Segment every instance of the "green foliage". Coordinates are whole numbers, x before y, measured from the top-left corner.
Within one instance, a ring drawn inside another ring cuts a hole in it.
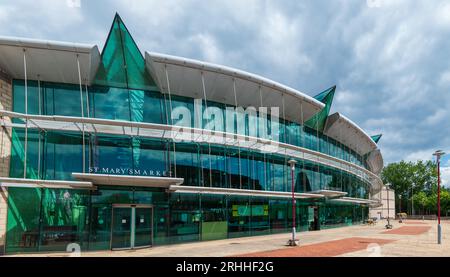
[[[397,207],[397,212],[412,211],[412,205],[416,214],[428,214],[437,212],[437,175],[436,164],[431,161],[408,162],[402,161],[397,163],[391,163],[384,168],[381,175],[382,180],[385,184],[389,183],[391,189],[395,190]],[[450,191],[446,188],[441,187],[441,213],[444,214],[450,209]]]

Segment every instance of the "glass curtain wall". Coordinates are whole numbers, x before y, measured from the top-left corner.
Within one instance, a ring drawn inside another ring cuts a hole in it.
[[[94,85],[87,88],[89,101],[84,97],[83,105],[86,112],[89,107],[89,116],[97,118],[145,122],[163,124],[170,124],[171,111],[168,97],[158,91],[151,91]],[[46,82],[28,81],[28,114],[81,116],[79,85],[59,84]],[[367,166],[362,156],[333,139],[322,134],[308,127],[280,118],[279,127],[279,141],[317,151],[366,167]],[[14,111],[23,113],[25,109],[24,97],[24,80],[13,80],[14,97],[13,106]],[[194,115],[194,99],[173,94],[171,98],[172,109],[181,108],[186,108]],[[203,100],[203,111],[206,106],[220,110],[225,120],[226,114],[225,110],[228,105],[210,101],[205,104]],[[254,115],[249,114],[245,119],[247,127],[249,123],[264,124],[271,123],[263,120],[253,120]],[[248,129],[235,127],[235,132],[244,135],[251,135]],[[194,116],[191,116],[191,126],[194,126]],[[270,124],[267,124],[266,128],[270,134]],[[266,137],[258,132],[257,137]],[[281,113],[282,104],[280,100],[280,112]],[[208,123],[205,119],[204,126]],[[260,112],[256,110],[256,116]],[[179,121],[175,119],[174,124]],[[238,100],[236,105],[240,105]]]
[[[92,192],[79,190],[15,188],[9,188],[6,249],[7,253],[47,251],[66,251],[67,244],[74,243],[80,244],[82,250],[110,250],[112,204],[153,204],[154,245],[160,245],[192,241],[209,240],[287,232],[292,229],[292,203],[290,199],[275,199],[259,197],[168,193],[157,189],[141,189],[126,187],[116,187],[100,186],[97,191]],[[296,227],[300,232],[309,230],[312,218],[310,212],[312,206],[318,206],[319,216],[319,227],[323,229],[362,223],[366,218],[369,209],[365,206],[333,203],[333,202],[312,202],[300,199],[297,203],[296,216]]]
[[[220,147],[190,143],[178,143],[176,150],[177,176],[185,179],[184,185],[274,191],[291,192],[290,169],[285,162],[285,157],[241,150],[234,147]],[[88,147],[85,149],[89,162],[85,170],[90,172],[104,174],[152,176],[169,176],[174,169],[174,161],[170,159],[172,148],[172,143],[154,139],[141,139],[137,146],[131,137],[115,136],[93,135],[86,137]],[[54,180],[73,180],[71,172],[82,172],[82,136],[78,133],[49,131],[45,133],[29,129],[28,135],[27,168],[27,177]],[[295,191],[300,192],[314,191],[327,189],[347,192],[349,197],[368,198],[369,194],[369,188],[367,184],[356,176],[340,170],[308,161],[303,161],[297,164],[295,174]],[[25,133],[23,129],[13,129],[12,136],[12,149],[10,177],[23,178],[24,150]]]

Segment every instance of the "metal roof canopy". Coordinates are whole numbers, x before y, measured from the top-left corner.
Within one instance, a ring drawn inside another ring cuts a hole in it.
[[[179,193],[191,193],[210,194],[231,195],[254,196],[267,197],[292,198],[292,192],[264,191],[255,190],[239,189],[221,188],[213,187],[204,187],[188,186],[176,185],[174,186],[170,186],[169,190]],[[294,196],[297,199],[308,199],[323,198],[324,196],[319,194],[305,193],[295,193]]]
[[[372,151],[367,158],[367,163],[372,172],[373,172],[378,175],[379,174],[380,174],[383,168],[383,160],[382,155],[380,149],[375,149],[377,150]]]
[[[0,116],[5,116],[22,119],[28,119],[28,128],[36,128],[48,130],[61,130],[81,132],[84,128],[85,132],[123,135],[155,138],[184,140],[212,144],[216,143],[224,145],[233,146],[239,145],[241,147],[283,155],[289,155],[295,158],[307,160],[340,169],[348,172],[359,177],[364,181],[370,181],[374,190],[376,191],[381,188],[382,183],[378,176],[364,168],[346,161],[315,151],[283,143],[235,134],[229,134],[221,132],[212,132],[207,130],[191,128],[183,128],[183,132],[180,131],[180,127],[167,125],[116,120],[60,116],[27,115],[19,113],[0,110]],[[0,119],[0,125],[7,127],[25,128],[26,124],[22,124],[12,123],[7,120]]]
[[[378,200],[374,200],[359,198],[346,197],[342,197],[342,198],[330,200],[330,201],[346,203],[364,204],[375,204],[380,202]]]
[[[48,188],[59,189],[57,188],[66,189],[83,189],[94,190],[97,188],[90,182],[80,181],[50,180],[28,179],[20,178],[16,178],[0,177],[0,186],[5,187],[15,187],[38,188]]]
[[[123,175],[100,174],[84,173],[72,173],[72,175],[75,179],[92,182],[92,183],[100,185],[128,186],[148,187],[161,188],[168,188],[173,185],[179,185],[185,182],[183,178],[162,177],[156,176],[145,176]]]
[[[163,93],[168,93],[166,71],[166,67],[168,75],[171,94],[204,99],[201,73],[203,73],[205,83],[206,97],[208,101],[214,101],[233,106],[237,103],[237,106],[244,107],[252,106],[258,109],[261,105],[261,97],[263,107],[279,107],[279,114],[281,118],[283,114],[282,108],[283,106],[281,95],[284,95],[285,115],[286,119],[295,122],[301,123],[300,104],[301,101],[303,106],[304,120],[307,120],[324,107],[323,103],[296,90],[260,76],[229,67],[178,57],[156,53],[145,52],[146,62],[147,68],[158,84]],[[235,99],[233,85],[233,79],[235,80],[236,92],[236,102]],[[261,86],[261,96],[259,89]]]
[[[341,191],[327,190],[315,190],[317,191],[312,191],[309,193],[315,194],[319,194],[323,195],[328,198],[333,197],[340,197],[344,196],[348,194],[349,193]]]
[[[352,149],[356,151],[359,155],[364,155],[368,153],[377,149],[377,145],[370,137],[367,133],[346,117],[337,112],[328,117],[324,132],[326,135],[331,137],[341,142]]]
[[[81,77],[91,83],[100,61],[100,54],[96,45],[91,45],[74,43],[51,41],[9,37],[0,37],[0,67],[9,75],[15,79],[25,79],[24,68],[24,49],[25,51],[28,80],[37,80],[63,83],[78,84],[79,80],[77,62],[77,54],[80,64]]]

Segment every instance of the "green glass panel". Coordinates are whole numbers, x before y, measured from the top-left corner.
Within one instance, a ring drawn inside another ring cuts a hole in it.
[[[144,106],[145,92],[141,90],[133,90],[129,89],[130,96],[130,100],[131,116],[131,121],[142,122],[144,121]],[[157,111],[152,111],[155,112]]]
[[[66,180],[72,180],[72,172],[83,172],[83,167],[82,163],[83,159],[82,135],[77,133],[57,132],[47,132],[44,137],[45,139],[43,142],[41,147],[43,150],[42,156],[43,172],[45,179]],[[86,147],[85,157],[88,157],[88,147]],[[88,170],[86,164],[86,171]]]
[[[46,83],[42,82],[41,84],[44,96],[43,99],[44,101],[43,106],[45,114],[50,115],[57,115],[72,116],[81,117],[80,89],[79,85],[64,84]]]
[[[155,245],[161,245],[170,243],[170,236],[167,231],[170,230],[170,216],[169,207],[167,201],[163,203],[158,203],[154,208],[153,219],[154,237],[154,241],[153,241]]]
[[[113,189],[101,187],[98,192],[93,195],[92,198],[92,203],[97,204],[129,204],[133,203],[133,191],[124,189],[116,188],[118,189]]]
[[[101,62],[95,77],[94,84],[106,86],[111,86],[123,88],[128,88],[127,84],[125,66],[125,59],[124,57],[120,23],[116,15],[111,28],[106,42],[101,55]]]
[[[196,144],[182,143],[176,145],[176,162],[177,166],[176,171],[177,177],[184,178],[184,184],[191,186],[199,186],[201,178],[201,168],[199,164],[200,163],[200,159],[198,151],[198,147]]]
[[[130,248],[131,244],[132,212],[132,208],[113,208],[112,232],[111,248],[115,249],[126,248]]]
[[[228,222],[226,221],[216,221],[212,222],[202,222],[202,229],[201,227],[202,233],[202,240],[227,239]]]
[[[85,195],[83,191],[67,190],[36,189],[30,188],[15,188],[13,187],[8,190],[9,194],[8,199],[7,253],[37,251],[66,251],[67,244],[76,243],[80,245],[85,250],[88,244],[83,243],[87,240],[88,230],[87,226],[88,218],[88,205],[89,195]]]
[[[226,216],[226,203],[225,196],[219,195],[202,195],[201,198],[202,215],[201,230],[201,239],[206,240],[223,239],[227,238],[228,226],[228,222]]]
[[[332,88],[327,89],[313,97],[317,100],[325,104],[327,104],[329,95],[330,92],[335,90],[336,88],[336,86],[330,87]]]
[[[124,88],[150,90],[157,90],[155,83],[151,78],[146,69],[145,61],[141,53],[119,15],[116,14],[102,53],[102,60],[95,77],[94,84]]]
[[[93,117],[107,119],[119,120],[123,120],[130,121],[130,112],[129,97],[129,93],[127,89],[111,87],[101,86],[95,86],[90,89],[90,93],[92,97],[90,105],[92,109],[91,114]]]
[[[378,143],[382,136],[382,134],[377,135],[371,136],[372,140],[376,143]]]
[[[130,175],[128,170],[133,169],[133,157],[131,143],[131,139],[126,137],[112,136],[97,136],[93,138],[93,166],[97,171],[93,173],[124,175]]]
[[[259,235],[270,234],[269,206],[269,199],[262,197],[252,197],[251,200],[251,235]]]
[[[92,204],[91,213],[91,222],[89,238],[89,250],[105,250],[110,249],[111,235],[111,204]]]
[[[246,236],[250,235],[251,229],[251,216],[249,216],[251,213],[251,208],[250,197],[244,196],[231,196],[227,198],[228,216],[228,233],[229,237],[237,237]]]
[[[146,139],[132,138],[134,161],[134,169],[137,175],[158,176],[156,177],[168,176],[167,160],[166,143],[156,140]]]
[[[10,172],[10,177],[20,178],[24,178],[25,145],[25,130],[13,128],[11,138],[12,145],[11,149]],[[26,178],[34,179],[38,179],[38,161],[39,139],[39,133],[34,130],[28,130],[27,139],[27,166],[26,164],[27,171]]]
[[[150,91],[145,91],[145,95],[143,107],[143,122],[148,122],[162,124],[167,124],[166,113],[164,106],[165,102],[163,96],[160,92]],[[137,122],[139,120],[133,119]]]
[[[71,243],[76,243],[81,246],[81,249],[86,249],[87,245],[86,243],[88,236],[88,221],[89,193],[84,191],[57,189],[45,189],[42,198],[42,208],[41,219],[42,223],[40,241],[40,251],[66,251],[67,245]]]
[[[270,224],[271,232],[274,233],[278,233],[287,231],[287,215],[289,207],[289,201],[287,200],[270,200],[269,202]]]
[[[7,220],[6,243],[6,253],[29,252],[34,252],[38,251],[39,243],[39,228],[41,199],[41,189],[25,188],[18,188],[10,187],[8,190],[8,207]]]
[[[134,247],[138,247],[149,246],[152,244],[152,208],[135,208],[135,236]]]
[[[200,228],[201,216],[199,196],[198,195],[184,194],[180,194],[172,193],[170,196],[170,228],[169,233],[171,237],[172,242],[178,242],[196,241],[200,239]]]
[[[333,99],[336,87],[334,86],[330,88],[319,94],[318,97],[319,98],[321,102],[325,103],[325,107],[305,122],[305,125],[309,127],[315,129],[313,130],[323,131],[331,106]]]
[[[27,110],[28,114],[39,114],[39,110],[42,114],[42,106],[40,107],[39,103],[42,96],[42,90],[39,96],[38,81],[28,81],[27,85],[28,97],[27,95],[28,101]],[[25,113],[25,80],[13,80],[13,111],[21,113]],[[21,119],[14,118],[13,121],[15,123],[24,123]]]
[[[119,16],[119,18],[122,34],[122,40],[123,46],[126,65],[128,88],[133,89],[153,90],[157,90],[156,84],[152,79],[147,71],[145,64],[145,61],[139,49],[125,26]]]

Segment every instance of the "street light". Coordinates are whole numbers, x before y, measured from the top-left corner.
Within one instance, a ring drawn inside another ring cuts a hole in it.
[[[440,215],[440,157],[446,154],[441,150],[438,150],[432,155],[436,156],[437,164],[438,182],[438,193],[437,197],[438,213],[438,244],[441,244],[441,234]]]
[[[387,197],[387,207],[388,211],[387,218],[387,225],[384,227],[387,229],[392,229],[392,225],[390,223],[390,210],[389,203],[390,205],[389,201],[390,203],[389,196],[389,185],[391,184],[386,184],[385,187],[386,187]],[[394,208],[395,210],[395,207]]]
[[[296,235],[296,227],[295,229],[296,221],[296,204],[294,186],[294,177],[295,165],[297,161],[293,159],[287,161],[291,168],[291,181],[292,201],[292,220],[293,218],[292,227],[292,236],[288,243],[289,246],[297,246]]]

